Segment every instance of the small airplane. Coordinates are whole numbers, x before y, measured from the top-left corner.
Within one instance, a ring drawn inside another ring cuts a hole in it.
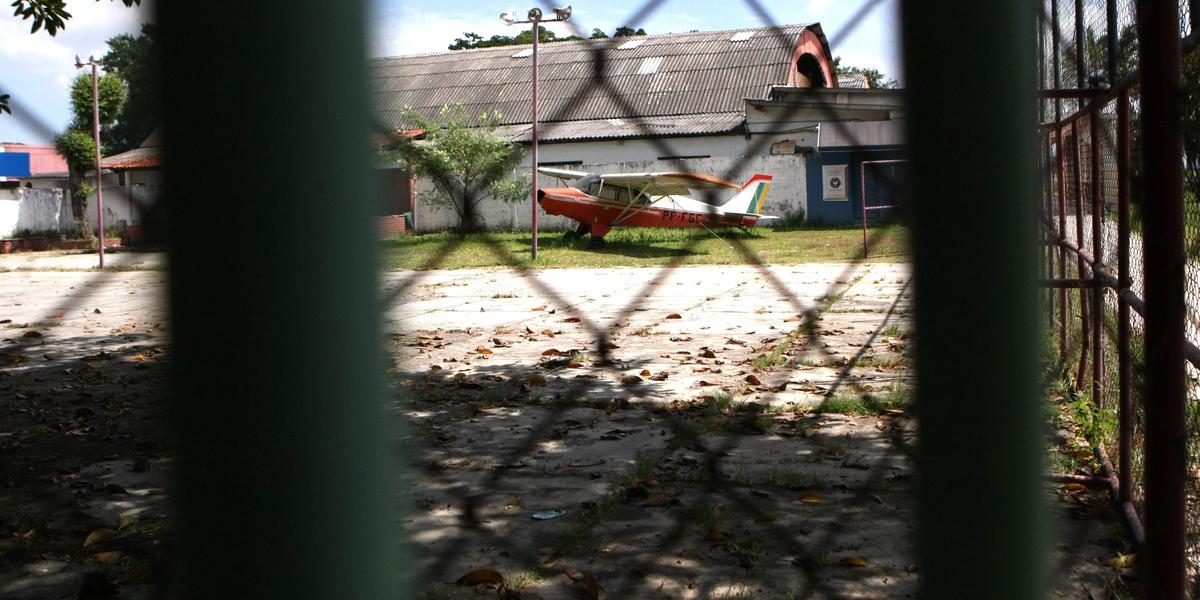
[[[759,221],[779,218],[760,214],[772,179],[771,175],[755,174],[742,186],[710,175],[684,172],[665,172],[622,174],[594,174],[539,166],[539,172],[563,180],[575,180],[571,187],[539,188],[537,195],[539,203],[548,214],[565,216],[578,222],[577,228],[566,233],[565,239],[569,241],[591,234],[590,248],[602,248],[605,236],[613,227],[744,227],[752,227]],[[716,205],[715,191],[738,190],[728,199]],[[702,200],[707,195],[713,203]]]

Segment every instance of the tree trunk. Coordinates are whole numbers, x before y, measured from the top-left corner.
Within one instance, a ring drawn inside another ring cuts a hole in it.
[[[83,174],[78,170],[69,167],[68,172],[69,192],[72,211],[75,222],[76,235],[81,239],[93,240],[93,233],[89,224],[88,213],[88,194],[83,179]]]

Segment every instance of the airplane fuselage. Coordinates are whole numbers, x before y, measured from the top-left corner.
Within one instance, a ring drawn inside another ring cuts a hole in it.
[[[576,188],[542,188],[538,195],[541,206],[548,214],[564,216],[590,226],[593,235],[603,235],[612,227],[666,227],[671,228],[753,226],[758,219],[754,216],[728,215],[718,208],[687,197],[675,196],[664,196],[656,198],[645,204],[631,204],[594,197]]]

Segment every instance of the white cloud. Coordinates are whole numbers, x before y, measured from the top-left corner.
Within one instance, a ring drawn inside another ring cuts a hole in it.
[[[122,33],[139,33],[141,24],[152,13],[144,0],[142,8],[127,8],[121,0],[70,0],[66,10],[72,15],[65,28],[52,37],[43,31],[30,35],[30,22],[0,12],[0,81],[4,86],[4,93],[10,93],[19,104],[41,114],[51,130],[62,130],[70,119],[68,95],[69,82],[75,77],[74,54],[100,56],[107,51],[106,40]],[[6,115],[0,118],[0,140],[43,143],[48,140],[34,138],[35,133],[19,126],[19,120]]]

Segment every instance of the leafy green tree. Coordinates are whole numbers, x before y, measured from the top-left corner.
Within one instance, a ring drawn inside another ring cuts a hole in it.
[[[451,50],[497,47],[514,45],[531,44],[533,40],[531,29],[527,29],[514,36],[508,36],[494,35],[486,39],[479,35],[468,31],[460,38],[456,38],[454,42],[447,47]],[[552,31],[544,27],[539,29],[539,43],[547,43],[583,40],[580,36],[572,35],[560,38]],[[617,29],[613,37],[643,36],[647,35],[644,29],[634,29],[622,26]],[[606,39],[610,36],[600,29],[593,29],[589,39]]]
[[[14,0],[11,5],[14,9],[14,16],[27,20],[32,20],[31,33],[35,33],[44,28],[49,35],[54,36],[61,30],[65,29],[67,20],[71,19],[71,14],[66,11],[65,0]],[[127,7],[140,5],[141,0],[122,0]]]
[[[1194,50],[1183,57],[1183,98],[1179,105],[1181,109],[1181,130],[1183,135],[1184,155],[1184,170],[1185,188],[1191,198],[1184,198],[1194,203],[1200,203],[1200,51]]]
[[[78,235],[90,239],[92,232],[88,222],[87,207],[88,196],[95,190],[91,185],[83,181],[84,174],[95,167],[95,147],[92,133],[93,103],[91,73],[77,75],[70,87],[73,120],[66,130],[55,139],[56,150],[66,159],[68,166],[68,181],[73,215],[75,219]],[[109,125],[116,119],[126,98],[125,84],[119,76],[107,72],[97,81],[99,122],[102,127]]]
[[[530,191],[529,181],[512,179],[510,175],[520,160],[523,152],[518,145],[498,137],[495,132],[500,120],[500,114],[482,114],[472,119],[461,107],[444,107],[436,118],[428,119],[410,111],[408,117],[415,127],[424,130],[424,140],[404,139],[385,149],[382,156],[412,168],[416,175],[429,178],[435,189],[420,193],[421,200],[434,207],[453,210],[459,218],[459,232],[478,231],[482,227],[478,217],[478,206],[489,199],[512,203],[527,198]]]
[[[121,77],[112,73],[104,73],[98,77],[97,82],[99,122],[103,128],[115,121],[127,97],[127,90]],[[80,73],[71,83],[70,94],[72,113],[74,120],[69,127],[90,131],[93,118],[92,73]]]
[[[834,58],[834,63],[835,75],[843,75],[860,74],[864,76],[868,83],[869,87],[883,89],[893,89],[898,88],[898,82],[894,79],[888,77],[883,73],[876,69],[842,65],[840,56]]]
[[[138,146],[160,125],[162,113],[159,90],[159,73],[155,50],[156,27],[152,24],[143,24],[140,35],[123,34],[109,39],[107,43],[110,49],[103,59],[105,70],[118,76],[124,80],[128,91],[128,96],[115,123],[103,140],[110,152],[121,152]]]

